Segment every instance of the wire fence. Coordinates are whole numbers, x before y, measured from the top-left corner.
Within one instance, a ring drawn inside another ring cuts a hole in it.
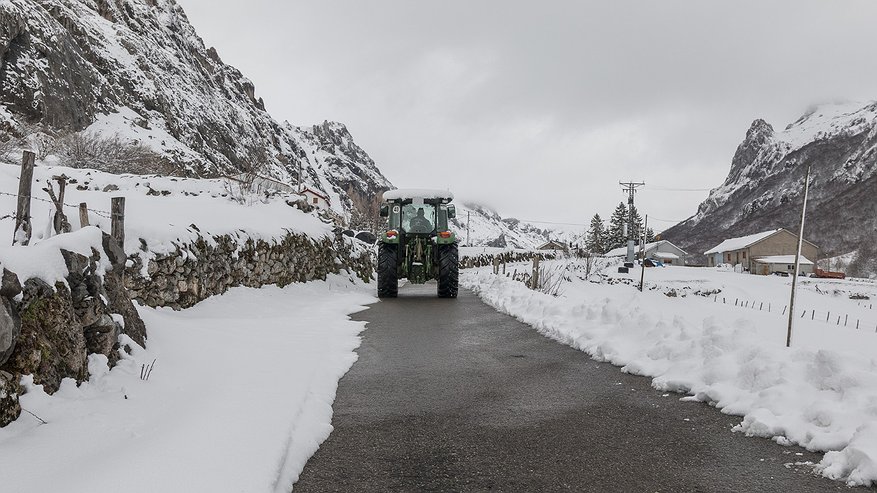
[[[860,330],[870,330],[872,327],[877,334],[877,322],[860,316],[840,311],[827,311],[812,309],[799,309],[795,309],[795,318],[825,323],[833,326],[853,328]],[[775,305],[771,302],[766,302],[755,299],[754,300],[735,298],[732,304],[728,298],[715,295],[712,299],[716,303],[732,307],[774,313],[786,317],[788,313],[788,305]],[[873,304],[858,303],[858,306],[864,309],[873,309]]]
[[[88,211],[107,219],[112,219],[111,212],[102,210],[95,209],[88,207],[87,208]],[[31,200],[35,200],[48,203],[54,206],[55,204],[51,200],[33,196],[30,196]],[[19,197],[19,194],[0,191],[0,195],[16,197]],[[64,206],[73,208],[78,209],[80,204],[73,204],[63,203]],[[3,218],[14,218],[16,217],[15,213],[8,215],[1,217]]]

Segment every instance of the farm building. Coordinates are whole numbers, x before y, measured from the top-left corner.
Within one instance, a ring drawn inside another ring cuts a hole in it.
[[[646,258],[654,258],[660,260],[665,264],[680,265],[685,265],[686,252],[668,240],[661,240],[651,243],[647,243],[644,248]],[[627,255],[627,246],[609,251],[604,255],[608,257],[623,257]],[[636,246],[635,251],[636,257],[640,259],[642,250],[640,246]]]
[[[566,243],[555,240],[549,240],[549,241],[537,247],[538,250],[545,250],[566,251],[570,250]]]
[[[317,209],[328,209],[330,206],[330,200],[328,196],[318,191],[306,187],[298,194],[305,197],[306,202]]]
[[[783,228],[741,237],[728,239],[704,253],[708,257],[708,266],[716,266],[721,264],[740,265],[744,271],[752,273],[765,275],[777,272],[792,272],[794,268],[794,259],[797,249],[797,235]],[[819,248],[811,242],[804,240],[802,247],[801,273],[813,273],[814,263],[819,257]],[[790,256],[792,262],[787,262]]]

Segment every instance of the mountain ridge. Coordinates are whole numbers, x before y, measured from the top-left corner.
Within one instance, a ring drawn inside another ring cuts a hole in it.
[[[728,176],[720,186],[712,190],[693,216],[665,231],[663,237],[698,255],[723,239],[781,227],[795,231],[799,228],[805,176],[808,163],[812,168],[805,237],[820,246],[824,258],[861,250],[877,237],[877,145],[877,102],[849,103],[814,106],[780,132],[762,119],[754,120],[732,158]]]

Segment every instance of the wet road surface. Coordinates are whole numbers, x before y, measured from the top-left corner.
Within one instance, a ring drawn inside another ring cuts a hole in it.
[[[333,432],[306,465],[294,492],[460,491],[547,492],[557,491],[610,492],[776,492],[875,491],[854,488],[813,475],[809,466],[793,464],[820,460],[820,455],[731,432],[738,420],[704,404],[679,402],[680,394],[664,394],[650,388],[650,379],[623,374],[617,367],[591,360],[586,354],[543,337],[532,328],[490,308],[465,289],[456,300],[436,299],[434,285],[400,287],[400,299],[381,301],[353,318],[368,321],[357,363],[340,382],[334,407]]]

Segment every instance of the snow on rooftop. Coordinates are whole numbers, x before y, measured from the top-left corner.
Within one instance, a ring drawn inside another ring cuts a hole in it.
[[[619,247],[608,252],[603,256],[610,257],[614,257],[625,256],[627,253],[627,246]],[[644,248],[646,251],[651,250],[664,243],[670,243],[669,240],[661,240],[651,243],[647,243]],[[634,251],[639,252],[641,248],[640,246],[635,246]],[[679,258],[677,255],[671,258]]]
[[[453,200],[454,196],[451,192],[446,190],[424,189],[398,189],[389,191],[383,193],[383,200],[396,200],[413,198],[432,199],[440,199]]]
[[[704,255],[708,255],[712,254],[738,250],[749,246],[780,231],[782,229],[776,229],[762,232],[746,236],[728,239],[704,253]]]
[[[778,255],[776,256],[770,256],[754,258],[754,261],[758,263],[769,264],[795,264],[795,255]],[[800,265],[813,265],[813,262],[802,256],[800,258]]]

